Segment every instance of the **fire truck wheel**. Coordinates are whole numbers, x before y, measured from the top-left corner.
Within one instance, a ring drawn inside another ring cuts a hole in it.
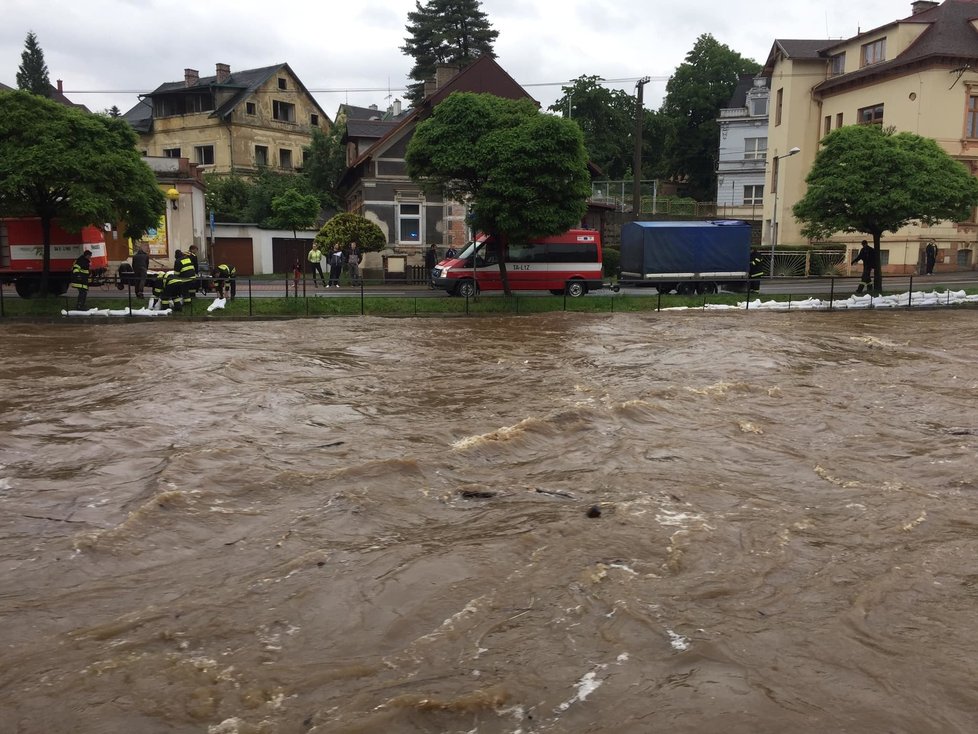
[[[21,298],[28,299],[32,298],[40,291],[40,281],[34,278],[18,277],[15,282],[15,289],[17,293]]]
[[[569,297],[581,297],[587,293],[587,286],[583,281],[576,279],[568,282],[566,286],[566,292]]]

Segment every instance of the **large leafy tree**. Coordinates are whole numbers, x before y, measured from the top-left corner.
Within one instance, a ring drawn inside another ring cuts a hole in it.
[[[697,200],[706,201],[715,199],[718,150],[718,112],[729,100],[741,75],[757,73],[759,65],[720,43],[709,34],[702,34],[667,84],[666,95],[661,111],[668,121],[668,141],[665,165],[667,175],[678,181],[686,182],[688,195]]]
[[[278,223],[272,205],[273,200],[291,189],[303,195],[313,194],[309,180],[301,173],[279,173],[266,168],[261,170],[253,180],[248,190],[248,199],[247,212],[248,220],[257,224],[262,227],[277,227]]]
[[[492,28],[485,13],[481,9],[479,0],[427,0],[423,6],[420,0],[416,0],[414,11],[408,13],[407,36],[401,50],[415,60],[409,76],[415,82],[409,85],[406,97],[415,106],[424,98],[424,81],[433,77],[437,66],[447,64],[464,67],[485,54],[494,57],[493,46],[499,33]]]
[[[44,241],[41,292],[46,292],[50,268],[50,236],[52,219],[69,228],[120,221],[125,223],[127,237],[137,238],[158,222],[165,209],[165,199],[150,168],[142,161],[136,147],[136,135],[125,120],[80,111],[24,91],[0,92],[0,213],[37,216],[41,221]]]
[[[409,175],[426,189],[470,206],[469,219],[475,228],[494,237],[500,249],[499,266],[505,292],[510,292],[501,249],[509,238],[531,238],[558,234],[580,224],[591,189],[583,138],[580,128],[569,120],[540,112],[531,100],[509,100],[487,94],[453,93],[435,108],[431,117],[419,124],[409,144],[406,156]]]
[[[293,230],[293,239],[297,239],[297,228],[305,229],[310,228],[315,224],[320,212],[320,202],[318,196],[311,194],[302,194],[293,187],[272,199],[273,225],[280,228]]]
[[[616,180],[627,176],[632,166],[636,107],[635,99],[622,90],[612,90],[601,84],[604,80],[597,76],[581,76],[569,86],[562,87],[562,94],[549,109],[562,114],[576,123],[583,132],[585,146],[591,162],[598,166],[608,178]]]
[[[311,190],[319,195],[323,204],[338,208],[342,202],[338,191],[339,183],[346,166],[345,151],[342,141],[346,127],[344,122],[333,126],[329,134],[325,134],[318,128],[313,131],[311,143],[305,149],[303,173],[308,180]]]
[[[205,174],[206,189],[205,200],[208,211],[214,212],[216,221],[230,223],[240,223],[249,222],[248,205],[252,184],[241,176],[235,175]]]
[[[965,221],[978,203],[978,180],[959,162],[950,157],[934,140],[907,132],[896,133],[871,125],[851,125],[836,129],[825,138],[806,179],[808,188],[804,197],[793,206],[794,217],[805,224],[801,232],[809,238],[822,238],[837,232],[861,232],[872,236],[876,260],[880,263],[880,243],[883,232],[894,232],[911,223],[935,224],[942,221]],[[882,291],[882,275],[878,266],[874,271],[874,293]]]
[[[16,75],[17,86],[21,90],[46,97],[50,95],[51,86],[47,67],[45,61],[43,51],[40,47],[35,33],[31,30],[27,35],[25,41],[25,48],[21,56],[22,60]]]

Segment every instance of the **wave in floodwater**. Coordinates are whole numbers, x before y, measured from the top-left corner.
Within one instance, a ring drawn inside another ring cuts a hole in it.
[[[23,733],[132,731],[231,734],[294,732],[772,732],[799,731],[972,732],[978,705],[974,636],[978,422],[973,313],[925,312],[572,314],[470,319],[334,319],[281,322],[1,325],[0,422],[0,617],[3,621],[0,692],[4,731]]]

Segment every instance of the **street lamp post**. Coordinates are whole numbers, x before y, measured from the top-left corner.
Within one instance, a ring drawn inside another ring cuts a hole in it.
[[[773,208],[771,224],[771,252],[769,274],[769,278],[774,278],[774,270],[775,248],[777,240],[777,211],[778,187],[780,179],[780,160],[795,155],[800,152],[800,148],[794,147],[784,154],[779,156],[774,156],[775,164],[773,194]]]

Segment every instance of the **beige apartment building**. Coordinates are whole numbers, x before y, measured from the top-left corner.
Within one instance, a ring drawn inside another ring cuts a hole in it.
[[[762,73],[770,79],[771,94],[764,204],[764,245],[772,246],[807,242],[790,210],[806,191],[805,179],[817,153],[820,141],[829,131],[848,124],[876,124],[933,138],[947,153],[978,174],[978,0],[946,0],[942,3],[919,0],[911,3],[911,15],[844,40],[776,40]],[[931,241],[939,247],[937,272],[974,268],[978,220],[974,215],[966,222],[946,222],[933,226],[909,226],[895,233],[885,233],[881,245],[883,272],[908,274],[918,270],[924,248]],[[846,243],[855,250],[864,233],[838,234],[831,241]]]
[[[140,148],[144,156],[188,159],[204,172],[252,175],[261,167],[286,172],[303,167],[303,149],[311,143],[313,130],[319,129],[328,135],[332,122],[288,65],[284,63],[261,68],[233,72],[227,64],[217,63],[214,76],[200,77],[196,69],[185,69],[183,81],[163,83],[124,115],[139,137]]]

